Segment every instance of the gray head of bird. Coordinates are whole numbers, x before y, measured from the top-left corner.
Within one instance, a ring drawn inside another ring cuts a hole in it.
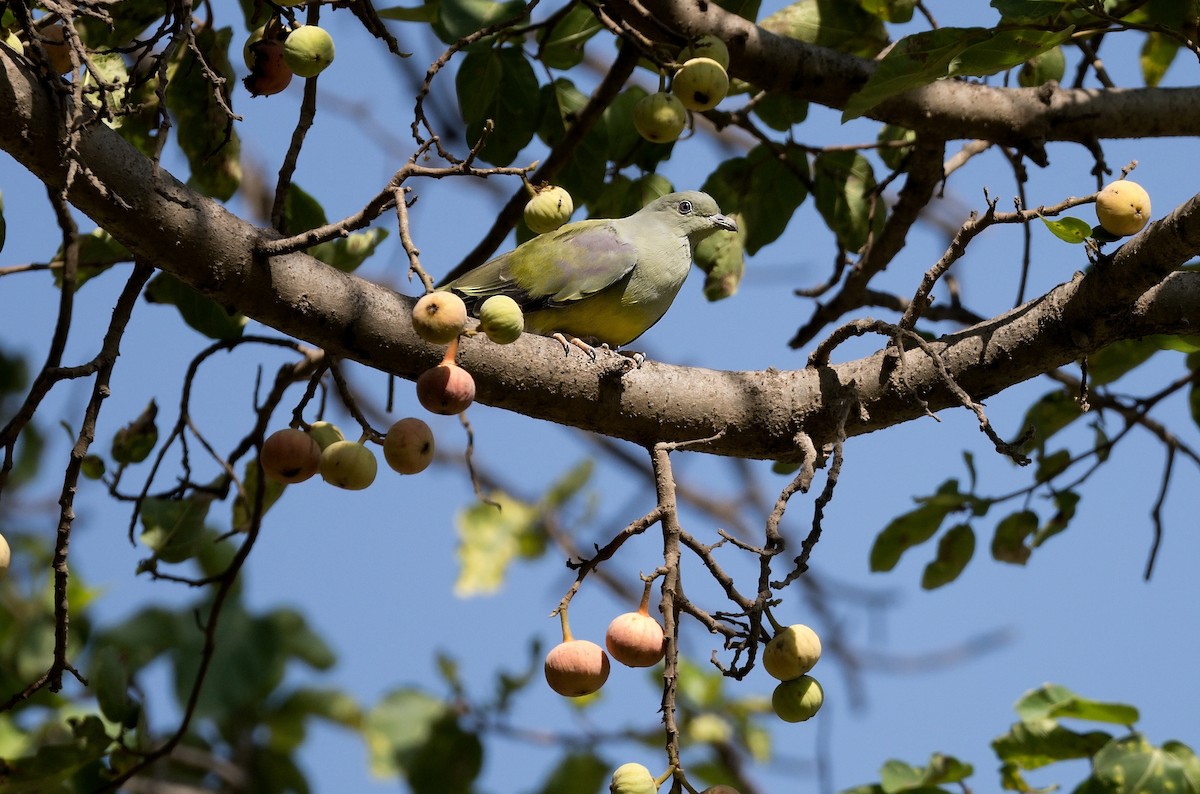
[[[695,244],[712,233],[720,230],[737,231],[737,223],[731,218],[722,214],[716,201],[706,193],[695,191],[682,191],[668,194],[654,199],[635,215],[652,215],[668,223]]]

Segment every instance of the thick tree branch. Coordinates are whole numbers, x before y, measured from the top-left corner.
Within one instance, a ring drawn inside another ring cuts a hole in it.
[[[731,372],[648,363],[630,372],[623,357],[603,354],[595,364],[582,355],[564,356],[557,342],[528,334],[513,345],[496,346],[480,336],[463,340],[461,364],[476,377],[478,400],[520,413],[648,445],[658,441],[685,441],[721,435],[694,448],[718,454],[765,459],[793,455],[797,433],[807,433],[818,447],[836,437],[838,406],[852,388],[863,410],[846,425],[847,436],[875,431],[959,403],[924,351],[906,351],[900,366],[890,366],[885,350],[861,360],[796,371]],[[350,358],[411,380],[440,360],[443,351],[419,341],[408,319],[413,300],[299,254],[260,259],[253,252],[274,233],[243,221],[160,170],[106,126],[88,126],[77,140],[78,157],[93,178],[75,180],[68,195],[72,202],[143,260],[173,274],[211,297],[285,333],[318,344],[337,357]],[[977,401],[1116,341],[1152,333],[1191,332],[1200,327],[1200,273],[1172,273],[1200,249],[1200,195],[1149,228],[1089,272],[1016,309],[932,343],[949,375]],[[53,188],[64,185],[69,171],[61,142],[65,139],[56,101],[25,68],[0,51],[0,104],[8,114],[0,129],[0,146]]]
[[[944,80],[901,94],[868,111],[868,116],[945,140],[981,139],[1034,151],[1045,141],[1087,142],[1102,138],[1200,136],[1200,115],[1193,111],[1200,103],[1200,88],[1141,88],[1137,89],[1001,88],[957,80]],[[775,35],[711,2],[683,2],[679,0],[613,0],[605,7],[655,41],[664,41],[664,30],[677,31],[680,40],[711,32],[729,43],[731,74],[764,89],[788,94],[833,108],[844,108],[850,96],[862,88],[875,68],[874,61]]]

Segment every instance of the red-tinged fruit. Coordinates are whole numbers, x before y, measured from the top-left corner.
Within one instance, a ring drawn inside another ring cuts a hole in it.
[[[320,472],[323,479],[334,486],[350,490],[362,490],[372,484],[377,474],[377,462],[373,452],[360,443],[349,441],[339,441],[333,443],[321,453]]]
[[[62,75],[72,70],[70,45],[66,41],[66,34],[61,24],[54,24],[42,30],[41,35],[43,39],[42,44],[46,52],[52,71],[57,74]]]
[[[648,614],[649,586],[647,585],[638,611],[625,613],[614,618],[607,628],[605,642],[607,648],[613,659],[627,666],[637,668],[650,667],[656,664],[662,659],[664,652],[664,630],[657,620]]]
[[[280,93],[290,84],[293,73],[284,60],[284,47],[282,42],[274,39],[260,39],[248,47],[253,60],[250,66],[251,74],[244,78],[243,83],[252,96],[266,96]]]
[[[417,397],[422,406],[433,413],[443,415],[453,415],[460,414],[470,406],[475,396],[475,384],[471,375],[451,360],[444,362],[422,373],[418,378],[416,384]]]
[[[435,291],[422,296],[414,306],[412,317],[413,328],[422,339],[433,344],[446,345],[458,337],[465,329],[467,318],[467,308],[461,297],[449,291]]]
[[[308,433],[295,428],[285,428],[272,433],[263,443],[260,453],[260,462],[266,477],[277,482],[289,484],[302,482],[314,476],[320,468],[321,448]]]
[[[552,690],[565,697],[578,697],[592,694],[601,688],[609,676],[610,664],[608,657],[600,646],[590,641],[570,639],[563,642],[553,648],[547,655],[544,666],[545,678]]]
[[[383,442],[384,459],[391,468],[401,474],[411,475],[424,471],[433,460],[435,449],[434,436],[428,424],[418,418],[410,417],[399,420],[390,427]]]

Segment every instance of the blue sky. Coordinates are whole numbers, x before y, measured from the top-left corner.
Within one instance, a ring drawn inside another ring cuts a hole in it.
[[[1200,550],[1194,515],[1195,468],[1180,459],[1165,514],[1168,529],[1152,582],[1141,581],[1164,454],[1145,433],[1135,432],[1091,482],[1070,529],[1038,550],[1025,568],[990,561],[985,548],[999,511],[976,523],[981,547],[959,582],[929,594],[916,587],[933,545],[912,551],[890,575],[869,574],[866,557],[878,529],[948,477],[967,478],[961,452],[974,453],[983,494],[1002,494],[1026,484],[1028,475],[994,453],[969,412],[952,411],[847,443],[845,468],[811,563],[815,576],[888,597],[886,607],[833,599],[834,626],[865,660],[861,704],[853,705],[845,674],[828,658],[813,671],[826,687],[826,705],[816,721],[774,729],[777,752],[808,763],[825,743],[836,789],[872,780],[887,757],[920,763],[939,750],[976,764],[975,790],[997,789],[989,743],[1015,718],[1011,705],[1024,691],[1051,680],[1093,698],[1135,703],[1151,742],[1177,738],[1195,747],[1200,685],[1193,670],[1200,639],[1186,615],[1200,593],[1193,569]],[[516,567],[496,596],[462,599],[451,594],[456,569],[453,515],[474,499],[462,466],[445,464],[414,478],[386,472],[365,492],[342,492],[313,481],[292,489],[270,514],[247,568],[247,599],[254,608],[296,605],[338,652],[339,666],[313,680],[347,688],[368,705],[396,686],[418,684],[438,691],[434,651],[455,656],[472,691],[486,695],[496,666],[518,669],[526,663],[528,637],[554,643],[559,623],[547,617],[571,582],[559,554]],[[834,249],[809,200],[796,215],[783,238],[751,259],[739,294],[715,305],[705,302],[694,274],[668,316],[634,346],[663,362],[730,369],[800,368],[809,352],[788,350],[786,341],[812,309],[791,290],[824,281]],[[320,111],[295,179],[322,201],[331,219],[360,209],[407,155],[412,93],[349,14],[325,15],[338,43],[338,59],[319,82],[349,110]],[[97,434],[101,443],[155,397],[162,427],[174,420],[181,372],[206,341],[182,325],[169,308],[139,303]],[[83,489],[72,567],[105,592],[99,613],[114,620],[147,603],[187,601],[192,593],[133,574],[144,553],[124,541],[128,514],[92,482]],[[469,411],[479,458],[533,497],[595,449],[581,434],[480,405]],[[516,183],[450,179],[419,184],[412,226],[425,265],[436,277],[453,266],[484,232]],[[615,669],[600,704],[584,715],[539,685],[522,698],[513,720],[527,727],[652,726],[660,694],[639,672]],[[0,166],[8,235],[0,266],[47,259],[59,242],[41,185],[5,155]],[[968,306],[995,314],[1012,305],[1020,260],[1019,228],[988,230],[955,267]],[[245,431],[255,372],[252,353],[215,359],[193,398],[201,427],[226,447]],[[44,273],[0,278],[0,341],[41,359],[58,295]],[[1112,167],[1139,160],[1134,178],[1150,190],[1158,218],[1193,192],[1178,175],[1191,141],[1107,141],[1104,154]],[[303,754],[317,792],[395,790],[395,782],[370,779],[361,741],[337,729],[318,729]],[[251,100],[239,89],[235,97],[245,153],[273,175],[283,156],[300,100],[299,82],[279,97]],[[599,542],[653,506],[653,489],[624,470],[603,466],[590,486],[602,529],[584,539]],[[1001,157],[989,152],[953,175],[938,213],[958,224],[970,209],[982,209],[985,186],[1007,208],[1016,186]],[[501,794],[526,791],[555,756],[544,748],[507,740],[490,745],[480,789]],[[1029,201],[1047,204],[1094,190],[1090,156],[1078,145],[1051,145],[1051,169],[1030,168]],[[83,290],[66,362],[91,358],[122,278],[111,271]],[[947,244],[942,231],[923,223],[879,284],[908,295]],[[1081,252],[1035,227],[1030,296],[1044,291],[1086,265]],[[586,586],[570,609],[576,635],[599,639],[610,617],[628,608],[597,586]],[[698,188],[720,153],[697,139],[680,144],[663,170],[679,188]],[[872,140],[873,124],[840,125],[837,113],[814,108],[796,138],[814,145]],[[738,486],[729,463],[687,453],[675,457],[677,473],[717,494],[733,494]],[[1003,436],[1015,436],[1026,405],[1052,385],[1040,380],[989,400],[987,412]],[[360,273],[414,295],[389,217],[389,243]],[[659,544],[649,534],[624,548],[609,570],[635,584],[637,573],[657,566]],[[83,383],[57,389],[38,418],[45,430],[78,416],[87,395]],[[1185,372],[1182,355],[1160,356],[1118,385],[1145,391]],[[765,791],[816,791],[814,778],[794,775],[795,767],[766,765],[753,773]],[[922,670],[922,661],[984,635],[1005,638],[988,652]],[[1159,412],[1193,446],[1200,440],[1182,399],[1172,399]],[[714,645],[702,627],[687,622],[682,643],[688,657],[702,664]],[[661,753],[643,747],[615,746],[605,751],[613,766],[632,759],[661,769]],[[460,450],[466,441],[456,418],[429,418],[443,450]],[[785,621],[820,623],[799,592],[790,592],[776,614]],[[990,10],[958,21],[959,3],[930,3],[941,24],[987,24]],[[352,366],[354,386],[382,403],[386,377]],[[811,521],[812,499],[793,499],[786,523],[798,539]],[[1139,84],[1113,41],[1105,62],[1124,84]],[[409,387],[398,385],[396,416],[423,415]],[[773,682],[756,670],[735,691],[769,696]],[[694,565],[684,570],[692,599],[707,597],[703,571]],[[689,511],[684,524],[697,536],[716,538],[712,521]],[[1080,772],[1031,774],[1034,784],[1074,783]],[[785,482],[756,462],[767,500]],[[1189,82],[1196,67],[1181,57],[1167,81]],[[59,485],[49,475],[30,494],[53,502]],[[51,431],[51,454],[65,462],[66,436]],[[395,147],[377,146],[374,124],[390,130]],[[436,53],[417,47],[419,72]],[[1066,436],[1079,449],[1091,431]],[[598,39],[588,49],[599,56],[609,44]],[[532,147],[520,162],[544,155]]]

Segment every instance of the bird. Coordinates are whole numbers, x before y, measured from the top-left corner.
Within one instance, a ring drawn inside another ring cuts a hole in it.
[[[537,236],[439,287],[460,294],[473,314],[481,302],[492,295],[509,295],[523,308],[526,331],[557,338],[568,352],[567,339],[595,358],[590,342],[618,348],[635,340],[660,320],[671,305],[689,273],[696,244],[717,231],[738,231],[735,220],[721,213],[716,201],[705,192],[685,191],[660,196],[632,215],[616,219],[591,219],[571,223]]]

